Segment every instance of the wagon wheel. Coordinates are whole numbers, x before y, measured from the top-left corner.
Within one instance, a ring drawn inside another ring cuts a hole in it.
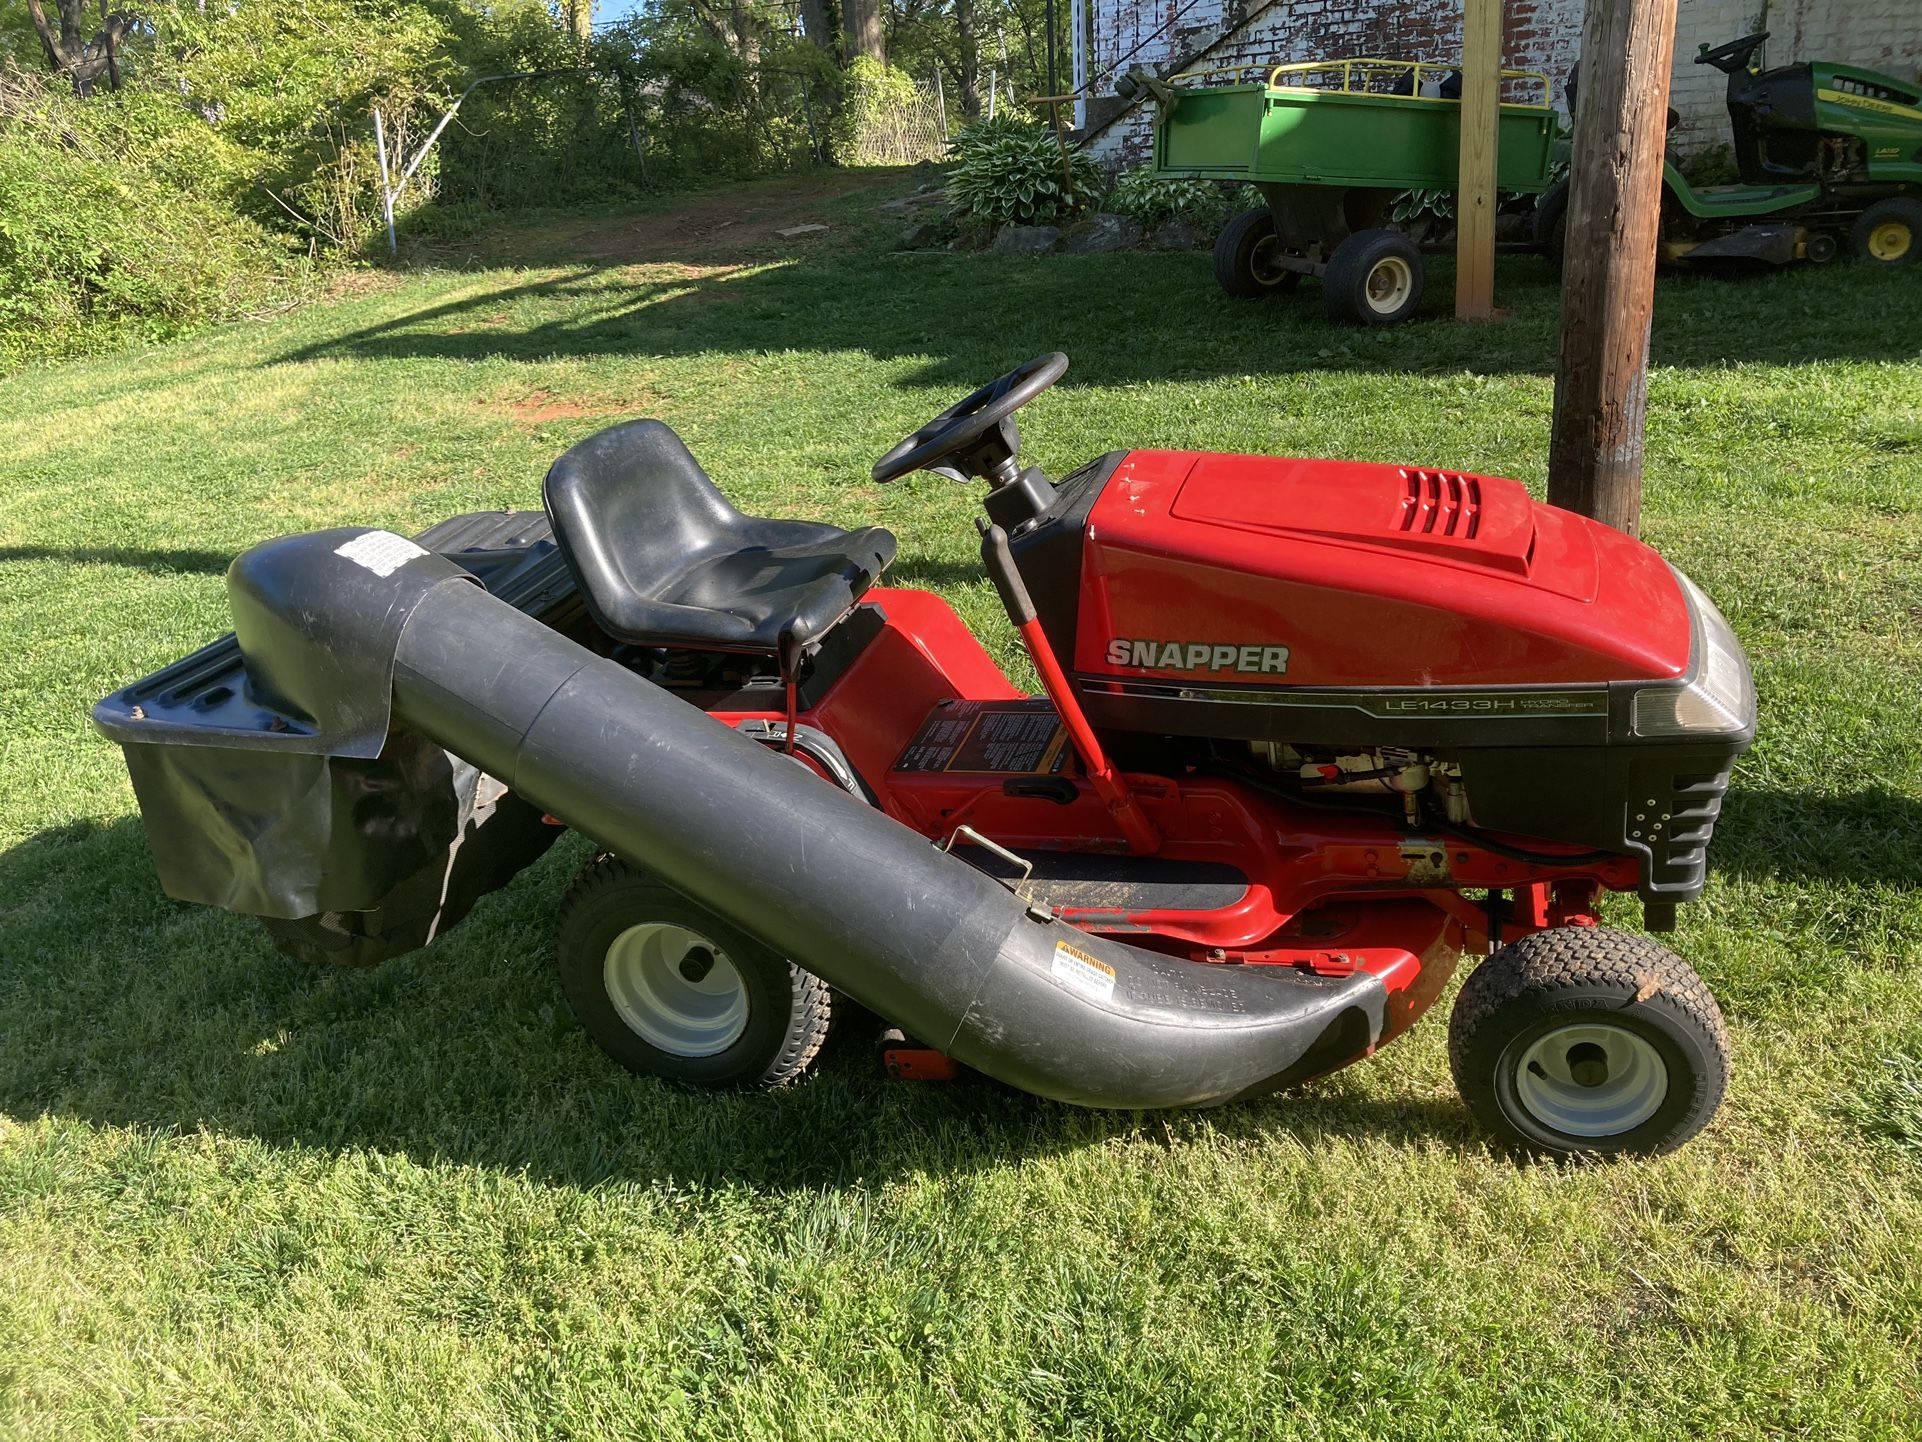
[[[1569,192],[1565,179],[1543,193],[1538,200],[1533,221],[1533,242],[1544,254],[1557,274],[1562,270],[1564,260]]]
[[[1424,268],[1419,250],[1407,236],[1385,228],[1355,232],[1335,247],[1323,278],[1325,312],[1332,321],[1371,326],[1391,326],[1410,318],[1420,303],[1424,285]]]
[[[1274,217],[1266,208],[1248,210],[1230,220],[1219,235],[1214,250],[1214,273],[1224,292],[1238,299],[1252,299],[1287,292],[1299,284],[1302,273],[1280,264],[1286,252],[1277,233]]]

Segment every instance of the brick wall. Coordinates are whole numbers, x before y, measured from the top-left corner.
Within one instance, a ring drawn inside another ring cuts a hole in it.
[[[1262,12],[1259,0],[1089,0],[1091,96],[1111,94],[1113,78],[1137,63],[1154,69],[1175,62],[1252,10],[1258,12],[1245,29],[1206,51],[1194,68],[1370,55],[1421,60],[1447,60],[1460,55],[1460,6],[1447,0],[1282,0]],[[1858,63],[1908,81],[1922,75],[1922,0],[1680,0],[1672,104],[1683,116],[1674,144],[1686,152],[1729,141],[1722,73],[1691,62],[1699,44],[1717,45],[1753,31],[1764,11],[1772,38],[1765,55],[1770,65],[1815,58]],[[1506,67],[1545,72],[1552,80],[1556,106],[1566,109],[1561,82],[1579,54],[1583,0],[1505,0],[1503,62]],[[1094,139],[1091,152],[1106,166],[1135,165],[1148,158],[1149,109],[1138,105]]]

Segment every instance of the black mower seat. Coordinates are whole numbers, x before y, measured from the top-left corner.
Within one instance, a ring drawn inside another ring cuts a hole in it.
[[[746,517],[727,502],[674,431],[657,420],[638,420],[609,428],[573,446],[554,463],[544,482],[544,499],[558,545],[596,622],[611,636],[630,643],[680,648],[780,654],[787,647],[810,644],[844,615],[894,558],[897,542],[889,531],[874,527],[850,532],[819,523]]]

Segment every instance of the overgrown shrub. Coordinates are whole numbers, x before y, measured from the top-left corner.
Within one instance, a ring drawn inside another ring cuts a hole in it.
[[[954,162],[947,187],[951,206],[959,217],[998,226],[1006,224],[1041,225],[1058,223],[1083,209],[1099,194],[1100,172],[1094,161],[1081,151],[1070,151],[1069,174],[1064,176],[1062,153],[1052,129],[1021,119],[999,117],[963,128],[949,143]]]
[[[369,0],[299,0],[299,4],[154,5],[150,34],[124,67],[126,89],[96,104],[124,105],[134,96],[167,109],[174,120],[139,151],[160,166],[163,150],[218,157],[218,171],[195,183],[203,198],[221,198],[268,228],[296,234],[305,248],[353,252],[378,235],[381,219],[371,109],[378,102],[390,126],[389,145],[424,134],[463,68],[447,53],[451,35],[428,6]],[[417,204],[432,196],[434,172],[430,164],[410,188],[409,201]]]
[[[606,156],[606,170],[625,165],[644,188],[694,186],[797,169],[826,158],[830,140],[828,129],[840,76],[823,50],[800,38],[783,34],[766,35],[746,55],[690,22],[679,7],[663,4],[596,39],[591,64],[606,81],[599,87],[601,131],[580,137],[577,157]],[[646,157],[643,163],[632,154],[636,136]]]
[[[841,104],[833,128],[833,154],[837,162],[844,165],[908,164],[940,154],[939,119],[932,101],[923,95],[910,74],[863,55],[855,59],[844,72]]]
[[[113,338],[157,339],[257,307],[292,270],[285,242],[226,204],[211,160],[191,185],[190,149],[171,131],[199,121],[171,118],[148,97],[129,96],[123,106],[76,99],[64,86],[0,69],[0,368],[28,359],[66,353]]]

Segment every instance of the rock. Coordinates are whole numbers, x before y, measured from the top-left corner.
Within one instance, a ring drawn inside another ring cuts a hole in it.
[[[956,227],[952,221],[942,216],[916,221],[910,224],[903,233],[899,248],[906,250],[919,250],[940,246],[954,237]]]
[[[830,227],[824,224],[814,223],[805,223],[777,230],[775,234],[780,238],[791,239],[803,236],[824,233],[828,231]]]
[[[1095,254],[1133,248],[1142,241],[1142,227],[1134,219],[1111,213],[1099,213],[1071,228],[1065,235],[1064,249],[1075,254]]]
[[[1150,248],[1163,251],[1182,251],[1208,248],[1212,242],[1208,235],[1189,222],[1179,219],[1171,219],[1156,227],[1149,237],[1147,242]]]
[[[934,189],[921,191],[909,196],[895,199],[881,203],[877,208],[884,212],[901,213],[945,202],[947,198],[945,186]]]
[[[1038,255],[1054,250],[1061,239],[1061,229],[1051,226],[1023,226],[1011,224],[1003,227],[995,237],[990,249],[993,253],[1015,255]]]

